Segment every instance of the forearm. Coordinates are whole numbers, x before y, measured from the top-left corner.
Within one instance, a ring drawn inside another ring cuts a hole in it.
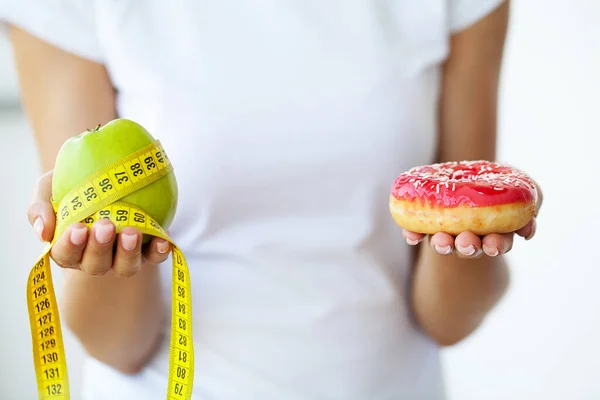
[[[467,29],[453,35],[450,40],[450,53],[442,69],[439,115],[439,144],[437,162],[484,159],[494,160],[496,156],[497,99],[504,44],[508,21],[509,4],[507,0],[490,14]],[[460,258],[455,250],[452,255],[439,255],[425,240],[420,247],[413,273],[411,299],[415,318],[427,334],[443,345],[451,345],[463,339],[477,328],[506,291],[509,281],[508,267],[503,255],[491,257],[484,254],[478,258]],[[461,238],[477,244],[481,248],[480,238],[472,234]],[[506,250],[501,248],[500,253]]]
[[[57,153],[64,142],[72,136],[116,118],[114,91],[107,73],[103,66],[64,52],[14,27],[11,34],[17,70],[20,78],[22,101],[34,132],[43,170],[47,171],[53,169]],[[163,317],[157,265],[145,264],[137,275],[127,278],[120,278],[110,271],[101,276],[90,276],[82,271],[65,269],[65,278],[60,308],[61,316],[91,355],[117,369],[127,372],[135,372],[150,355],[159,337],[161,321]]]
[[[478,327],[492,308],[496,305],[508,288],[509,282],[509,269],[503,256],[491,257],[484,256],[477,259],[461,259],[457,255],[443,256],[436,253],[424,242],[421,246],[413,274],[411,297],[412,305],[415,318],[423,330],[441,345],[446,346],[455,344],[466,337]]]
[[[63,318],[89,354],[103,362],[125,373],[136,373],[152,354],[160,339],[161,326],[164,315],[160,292],[159,266],[155,265],[145,264],[137,274],[128,278],[119,278],[110,272],[102,276],[91,276],[78,270],[66,270],[63,300],[61,306]]]

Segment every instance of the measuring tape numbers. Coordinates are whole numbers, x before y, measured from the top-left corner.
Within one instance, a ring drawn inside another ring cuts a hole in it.
[[[159,140],[100,170],[88,178],[85,183],[72,190],[59,202],[52,202],[57,216],[54,238],[45,248],[30,272],[27,285],[27,301],[30,321],[35,369],[39,400],[70,400],[70,394],[63,338],[57,302],[53,285],[49,253],[55,242],[70,224],[82,222],[89,228],[100,219],[107,219],[115,223],[117,234],[123,228],[129,226],[137,228],[144,234],[160,237],[172,243],[172,307],[169,374],[166,400],[191,400],[194,375],[194,355],[192,333],[192,320],[191,287],[187,262],[182,252],[161,226],[144,211],[133,205],[120,201],[124,197],[150,184],[172,172],[173,168]]]

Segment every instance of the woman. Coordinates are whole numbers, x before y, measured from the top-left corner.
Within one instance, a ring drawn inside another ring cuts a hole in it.
[[[259,2],[193,2],[64,0],[61,4],[31,0],[15,2],[6,14],[22,89],[22,99],[36,137],[45,174],[40,180],[27,217],[43,241],[52,240],[55,219],[49,200],[53,165],[58,149],[68,137],[121,116],[137,121],[160,139],[174,164],[180,194],[177,216],[169,231],[189,259],[192,281],[196,357],[194,399],[443,399],[444,395],[438,348],[455,344],[474,332],[508,288],[509,272],[503,255],[513,246],[513,234],[479,237],[467,231],[455,237],[440,232],[428,238],[396,227],[386,208],[390,184],[401,171],[440,160],[495,159],[498,82],[508,17],[508,3],[500,0],[362,1],[328,2],[286,0],[268,4]],[[161,264],[168,257],[169,243],[156,239],[142,250],[140,232],[129,227],[117,236],[111,222],[98,221],[89,233],[81,223],[71,226],[56,243],[51,256],[66,271],[62,317],[89,354],[85,377],[85,399],[163,399],[167,385],[170,284],[170,266]],[[530,239],[536,230],[534,219],[516,234]]]

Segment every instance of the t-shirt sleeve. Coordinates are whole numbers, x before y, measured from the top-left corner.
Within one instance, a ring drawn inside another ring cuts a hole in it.
[[[449,29],[452,34],[465,29],[472,25],[493,11],[506,0],[448,0],[448,15]]]
[[[8,30],[8,25],[11,24],[63,50],[84,58],[101,63],[103,58],[96,30],[95,0],[0,0],[0,34],[6,34]]]

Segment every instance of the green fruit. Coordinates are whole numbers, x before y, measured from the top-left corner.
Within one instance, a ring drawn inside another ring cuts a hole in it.
[[[155,140],[147,130],[137,123],[126,119],[116,119],[101,127],[84,132],[67,140],[60,149],[55,164],[52,185],[53,200],[60,201],[71,190],[77,186],[82,184],[94,173],[112,163],[117,161],[150,144]],[[150,184],[120,199],[143,210],[165,229],[169,227],[175,215],[178,197],[177,183],[173,172]],[[150,239],[145,237],[145,243]]]

